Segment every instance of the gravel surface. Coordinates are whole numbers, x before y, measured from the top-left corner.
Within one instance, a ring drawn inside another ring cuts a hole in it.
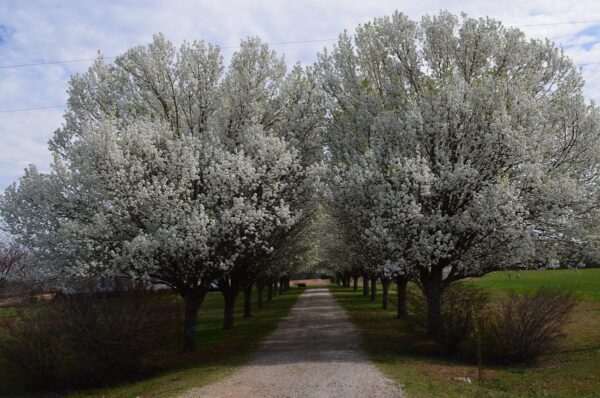
[[[346,313],[337,303],[327,288],[309,289],[299,297],[298,301],[289,314],[280,324],[277,330],[266,340],[253,361],[240,369],[230,377],[220,382],[190,391],[181,397],[250,397],[397,397],[403,396],[400,387],[382,375],[359,349],[359,339],[357,331],[349,321]]]

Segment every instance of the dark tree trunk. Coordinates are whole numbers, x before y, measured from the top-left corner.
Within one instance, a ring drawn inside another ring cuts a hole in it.
[[[430,337],[437,338],[441,335],[442,318],[441,313],[441,292],[439,287],[433,287],[426,293],[427,305],[427,333]]]
[[[397,292],[397,319],[408,319],[407,302],[407,288],[408,278],[405,276],[399,276],[396,278]]]
[[[182,345],[182,351],[193,351],[196,347],[196,340],[195,342],[196,332],[197,318],[200,307],[207,293],[207,289],[200,290],[183,294],[182,295],[185,307],[184,312],[183,332]]]
[[[264,283],[258,283],[257,281],[257,307],[259,308],[263,308],[263,299]]]
[[[272,301],[273,297],[273,285],[272,281],[268,281],[267,286],[268,291],[267,294],[267,301]]]
[[[335,278],[335,283],[336,285],[340,285],[340,279],[341,281],[340,273],[336,273]]]
[[[388,309],[389,303],[389,287],[392,281],[388,278],[382,278],[384,277],[381,278],[382,284],[382,309]]]
[[[370,280],[371,280],[370,295],[370,300],[372,301],[376,301],[377,282],[377,277],[373,276],[372,276]]]
[[[365,272],[362,276],[363,292],[363,296],[368,297],[369,295],[369,279],[367,274]]]
[[[358,278],[357,276],[353,276],[353,290],[356,291],[358,290]]]
[[[277,297],[278,295],[278,281],[276,278],[273,282],[273,297]]]
[[[442,320],[441,310],[442,304],[442,294],[444,289],[442,273],[444,268],[438,265],[437,267],[431,269],[429,272],[425,271],[421,272],[421,283],[427,303],[427,335],[433,338],[439,338],[441,334]]]
[[[253,283],[249,283],[244,289],[244,318],[248,318],[252,317],[252,297]]]
[[[234,313],[235,303],[237,296],[237,292],[233,290],[223,293],[225,301],[224,312],[224,318],[223,329],[227,330],[228,329],[232,329],[234,326]]]
[[[282,294],[284,290],[284,278],[280,278],[279,283],[279,292],[277,293]]]
[[[224,298],[224,318],[223,329],[232,329],[234,325],[234,309],[237,296],[242,289],[243,281],[247,278],[243,275],[232,273],[227,277],[220,279],[218,285],[221,292]]]

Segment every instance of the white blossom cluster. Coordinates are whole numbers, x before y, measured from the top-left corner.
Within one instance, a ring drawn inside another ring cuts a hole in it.
[[[248,258],[272,250],[273,236],[289,230],[301,217],[314,192],[314,165],[321,158],[320,141],[324,124],[324,96],[313,70],[296,67],[287,74],[284,61],[257,39],[244,40],[225,74],[218,48],[201,42],[186,43],[178,50],[161,36],[156,36],[152,44],[133,48],[109,65],[99,59],[87,73],[72,78],[64,126],[56,132],[49,145],[55,157],[50,174],[41,173],[32,165],[19,182],[7,189],[0,207],[8,229],[33,251],[38,275],[55,276],[126,275],[165,283],[183,292],[208,284]]]
[[[459,18],[445,12],[413,22],[400,12],[360,26],[353,37],[343,33],[333,51],[321,54],[319,64],[322,82],[332,101],[327,137],[331,167],[329,203],[354,224],[373,260],[368,266],[381,274],[413,274],[427,291],[427,284],[436,284],[442,289],[454,280],[506,267],[557,264],[559,252],[564,255],[567,242],[591,253],[598,235],[591,228],[597,221],[599,200],[600,120],[597,106],[585,103],[581,90],[584,81],[572,63],[553,43],[526,39],[522,32],[489,19]]]

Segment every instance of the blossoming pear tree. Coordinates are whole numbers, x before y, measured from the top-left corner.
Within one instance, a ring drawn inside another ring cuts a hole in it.
[[[244,41],[224,77],[219,48],[199,42],[184,43],[178,50],[159,34],[150,45],[132,48],[109,65],[100,58],[86,73],[72,77],[64,126],[56,131],[49,145],[54,157],[50,173],[41,173],[32,165],[18,183],[8,188],[0,203],[6,226],[31,252],[38,274],[64,281],[71,277],[124,276],[167,284],[184,298],[183,348],[194,349],[197,314],[210,284],[218,279],[226,300],[225,326],[232,326],[233,300],[248,279],[236,280],[238,274],[246,276],[255,271],[256,259],[270,251],[274,237],[283,234],[300,219],[312,190],[307,166],[319,159],[313,148],[322,128],[314,111],[322,97],[312,71],[296,68],[287,76],[284,63],[257,38]]]
[[[343,33],[333,51],[320,54],[319,73],[332,102],[326,143],[332,165],[341,177],[332,180],[332,201],[352,217],[364,240],[387,258],[387,264],[404,274],[414,275],[428,301],[427,329],[432,336],[439,335],[442,293],[454,281],[508,267],[524,267],[556,260],[540,258],[545,248],[589,243],[591,209],[598,208],[599,108],[584,101],[582,77],[570,59],[550,41],[528,40],[519,29],[505,27],[495,20],[458,17],[446,12],[414,22],[399,12],[357,27],[353,37]]]

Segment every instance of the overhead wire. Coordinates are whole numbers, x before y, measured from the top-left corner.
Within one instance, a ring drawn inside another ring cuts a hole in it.
[[[96,60],[97,58],[85,58],[65,60],[47,61],[34,63],[30,63],[6,65],[0,65],[0,69],[8,69],[29,67],[61,64],[70,63],[87,62]],[[543,26],[566,25],[579,24],[600,23],[600,20],[587,20],[585,21],[553,22],[551,23],[524,24],[520,25],[510,25],[513,27],[532,27]],[[290,41],[265,43],[272,46],[296,44],[316,43],[321,42],[328,42],[338,40],[334,38],[325,38],[321,39],[317,39]],[[8,113],[30,111],[66,108],[66,105],[59,105],[55,106],[48,106],[0,110],[0,113]],[[589,62],[587,63],[580,63],[575,65],[582,67],[596,65],[600,65],[600,62]],[[223,50],[236,49],[240,46],[225,46],[219,48]],[[115,56],[103,56],[102,59],[113,59],[118,58]]]

